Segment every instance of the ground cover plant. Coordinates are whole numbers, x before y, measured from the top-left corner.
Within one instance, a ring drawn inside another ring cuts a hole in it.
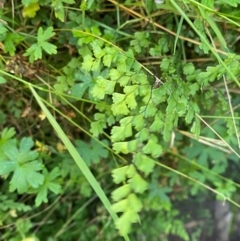
[[[176,240],[206,240],[206,233],[210,236],[214,230],[213,214],[202,207],[203,201],[217,199],[231,204],[236,214],[239,206],[238,185],[239,155],[239,73],[239,0],[202,1],[178,0],[155,1],[75,0],[23,0],[19,1],[0,1],[0,75],[1,101],[0,120],[1,130],[0,153],[0,200],[0,240],[15,241],[54,240]],[[182,207],[190,204],[197,207],[193,216]],[[189,225],[194,218],[196,225]],[[234,221],[228,233],[233,231]]]

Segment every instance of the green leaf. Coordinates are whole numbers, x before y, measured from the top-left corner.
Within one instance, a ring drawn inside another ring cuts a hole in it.
[[[41,46],[43,50],[49,54],[49,55],[56,54],[57,54],[57,47],[56,46],[52,44],[47,42],[43,42]]]
[[[164,126],[164,123],[162,118],[163,118],[159,112],[157,112],[159,113],[155,115],[154,120],[151,125],[150,127],[150,131],[157,132],[161,132]]]
[[[127,170],[127,174],[126,172],[128,178],[132,178],[137,172],[136,173],[136,169],[132,163],[131,166],[130,164]]]
[[[158,180],[154,178],[150,184],[149,185],[150,197],[153,198],[157,197],[162,202],[163,202],[169,203],[170,202],[170,198],[168,197],[167,193],[171,193],[172,192],[172,188],[167,186],[165,187],[161,187],[158,182]]]
[[[49,173],[45,168],[43,171],[44,177],[45,179],[43,184],[37,191],[37,196],[35,200],[36,206],[41,206],[39,205],[43,202],[47,203],[48,201],[47,195],[49,190],[56,194],[59,194],[61,191],[61,187],[56,180],[56,179],[60,174],[59,169],[60,168],[56,167]]]
[[[100,113],[96,113],[94,116],[94,118],[96,121],[91,123],[91,129],[90,129],[94,136],[97,136],[102,133],[104,128],[106,128],[106,121],[105,121],[106,119],[105,114]]]
[[[195,68],[193,64],[194,63],[188,63],[188,64],[184,66],[183,71],[184,74],[187,75],[191,75],[195,73]]]
[[[157,143],[150,137],[149,141],[147,143],[143,148],[144,149],[142,149],[145,154],[151,154],[152,156],[152,157],[156,158],[160,156],[162,154],[163,150],[162,146]]]
[[[137,173],[128,181],[130,184],[130,186],[133,191],[137,193],[141,193],[140,194],[146,191],[148,187],[148,182],[147,182]]]
[[[92,165],[90,164],[95,164],[100,162],[102,159],[106,159],[108,156],[108,150],[104,147],[98,142],[93,139],[92,138],[90,143],[87,143],[80,140],[76,140],[76,149],[77,149],[79,153],[85,161],[88,166]],[[106,140],[102,140],[101,142],[106,145],[108,144]]]
[[[21,193],[27,192],[29,187],[37,188],[42,184],[44,180],[44,176],[38,172],[42,169],[42,165],[37,161],[33,161],[23,164],[24,165],[19,165],[19,163],[16,164],[13,176],[12,177],[10,184],[10,191],[12,192],[16,190],[17,190],[19,194],[23,194]]]
[[[0,163],[0,175],[3,175],[8,174],[13,171],[17,168],[17,163],[13,161],[3,160],[1,160]]]
[[[118,202],[113,204],[112,206],[112,210],[117,213],[120,212],[124,212],[127,208],[128,204],[128,200],[126,199],[124,199]]]
[[[127,137],[131,137],[133,133],[132,132],[132,124],[130,123],[126,124],[128,125],[122,126],[114,126],[111,131],[111,138],[113,142],[125,140]]]
[[[33,63],[35,60],[43,58],[42,57],[42,49],[38,44],[35,44],[31,45],[31,47],[27,49],[23,56],[29,56],[29,59],[30,63]]]
[[[141,211],[143,207],[142,203],[137,196],[133,193],[132,193],[128,196],[127,201],[128,199],[128,206],[136,212],[140,212]]]
[[[148,140],[149,138],[149,133],[150,135],[148,128],[142,128],[136,135],[137,140],[142,142]]]
[[[5,35],[8,31],[8,30],[0,21],[0,41],[4,40],[5,39]]]
[[[25,54],[23,55],[25,56],[29,56],[29,60],[32,64],[35,60],[43,58],[42,57],[42,49],[46,51],[49,54],[55,54],[57,53],[56,48],[56,46],[45,41],[47,40],[55,35],[55,34],[53,31],[53,27],[49,27],[44,31],[41,26],[38,30],[37,43],[33,44],[27,49]]]
[[[16,49],[17,45],[25,39],[24,37],[19,34],[15,33],[8,33],[6,36],[5,40],[4,41],[4,53],[8,53],[12,56],[14,56]]]
[[[117,81],[120,85],[121,86],[126,86],[128,82],[129,82],[131,77],[129,76],[124,76],[120,77]]]
[[[126,115],[130,113],[130,110],[129,110],[125,101],[122,102],[114,104],[112,104],[111,109],[114,116],[121,115]]]
[[[0,161],[0,173],[1,175],[5,174],[9,174],[10,172],[14,172],[12,178],[10,182],[10,191],[14,191],[17,190],[20,194],[28,191],[29,187],[38,188],[43,182],[44,176],[38,172],[42,169],[42,164],[36,160],[38,156],[38,152],[30,150],[34,144],[31,138],[23,138],[21,141],[19,150],[13,145],[8,145],[4,147],[4,153],[8,160],[4,160]]]
[[[129,167],[130,166],[125,166],[123,167],[122,167],[115,169],[112,171],[112,175],[114,183],[118,184],[126,180],[127,171]]]
[[[107,85],[109,81],[106,79],[102,77],[98,77],[98,78],[95,85],[94,86],[91,91],[92,96],[100,100],[104,99],[106,93]],[[110,91],[109,88],[108,91]]]
[[[138,169],[138,170],[142,171],[145,175],[149,175],[149,174],[154,171],[153,170],[155,165],[155,161],[147,156],[141,153],[137,153],[134,158],[134,160],[133,160],[135,164]]]
[[[133,119],[132,124],[135,128],[138,132],[139,131],[144,127],[144,119],[143,115],[139,114],[140,115],[136,115]]]
[[[116,142],[118,143],[113,143],[113,150],[117,153],[121,153],[126,154],[130,153],[129,147],[128,146],[128,142]]]
[[[136,100],[135,97],[134,93],[133,92],[128,94],[127,95],[125,99],[125,103],[127,104],[128,108],[133,110],[134,109],[138,106],[136,105],[138,105]]]
[[[101,49],[101,47],[96,44],[92,44],[94,56],[97,58],[100,58],[104,56],[105,55],[105,51]]]
[[[82,69],[88,71],[90,71],[92,67],[94,58],[90,55],[87,55],[83,57]]]
[[[55,35],[55,32],[53,32],[53,27],[49,27],[45,30],[44,31],[42,27],[39,27],[38,32],[38,34],[37,39],[40,46],[49,39]]]
[[[123,94],[117,93],[113,93],[112,98],[113,99],[113,103],[115,103],[115,104],[123,102],[125,99],[125,95]]]
[[[120,76],[121,78],[121,73],[116,69],[111,69],[109,74],[110,78],[110,79],[116,81],[114,80],[119,80]]]
[[[24,18],[30,17],[28,18],[34,18],[36,15],[36,13],[40,8],[38,3],[33,3],[29,4],[30,5],[24,7],[22,11],[22,14]]]
[[[119,229],[120,234],[123,236],[127,235],[130,231],[131,230],[131,226],[132,222],[137,222],[139,218],[136,212],[132,211],[134,210],[127,209],[119,219],[117,220],[116,225],[117,229]]]
[[[103,62],[104,66],[109,67],[110,67],[112,62],[112,58],[113,58],[111,54],[105,54],[103,58]]]
[[[112,197],[115,202],[116,202],[124,198],[129,195],[129,194],[131,190],[130,185],[128,184],[126,184],[116,189],[112,192]]]
[[[12,127],[11,128],[7,129],[9,128],[4,128],[1,134],[1,141],[5,140],[3,141],[5,141],[13,137],[16,133],[15,129]]]

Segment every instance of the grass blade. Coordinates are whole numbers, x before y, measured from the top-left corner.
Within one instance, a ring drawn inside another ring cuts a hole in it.
[[[111,206],[111,204],[109,200],[106,196],[104,192],[95,178],[84,161],[81,157],[78,152],[64,132],[55,119],[43,102],[40,97],[35,90],[30,84],[29,87],[33,94],[36,100],[49,121],[61,140],[64,144],[72,157],[94,190],[115,222],[119,219],[116,213],[112,211]],[[128,235],[127,237],[126,235],[125,240],[129,240]]]

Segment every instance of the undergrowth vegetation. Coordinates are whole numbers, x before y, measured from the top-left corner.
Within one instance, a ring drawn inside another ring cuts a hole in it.
[[[171,237],[176,236],[185,241],[199,241],[206,230],[211,234],[213,227],[211,213],[198,206],[200,212],[193,217],[187,212],[181,212],[181,206],[192,203],[196,205],[210,198],[232,203],[235,209],[239,207],[237,191],[239,187],[239,107],[240,67],[239,42],[240,12],[237,0],[202,1],[186,0],[173,1],[91,0],[23,0],[19,1],[0,1],[0,80],[1,96],[0,123],[1,129],[0,152],[0,240],[6,241],[65,240],[152,240],[171,241]],[[206,220],[190,228],[186,225],[194,219]]]

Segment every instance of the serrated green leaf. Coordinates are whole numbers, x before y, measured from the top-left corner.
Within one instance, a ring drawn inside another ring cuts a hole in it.
[[[153,171],[155,164],[154,160],[145,155],[144,155],[141,153],[137,153],[134,158],[134,162],[138,169],[139,170],[145,174],[146,175],[148,175]]]
[[[184,66],[183,71],[184,74],[187,75],[191,75],[195,73],[195,68],[193,64],[194,63],[188,63],[188,64]]]
[[[92,96],[100,100],[104,99],[106,92],[108,81],[107,79],[106,81],[106,79],[102,77],[98,77],[98,78],[95,85],[94,86],[91,91]],[[108,91],[113,91],[109,89],[108,89]]]
[[[7,33],[6,37],[4,41],[4,53],[10,53],[11,56],[14,56],[16,49],[16,48],[20,42],[21,42],[26,38],[20,35],[21,34],[13,33]]]
[[[137,173],[128,181],[132,190],[137,193],[141,193],[140,194],[146,191],[148,187],[148,182],[147,182]]]
[[[45,52],[46,52],[50,55],[55,54],[57,54],[57,47],[56,46],[52,44],[47,42],[43,42],[41,46]]]
[[[116,142],[118,143],[113,143],[113,150],[117,153],[121,153],[126,154],[130,153],[129,147],[128,146],[128,142]]]
[[[29,137],[29,138],[24,137],[21,141],[20,144],[20,152],[25,152],[30,151],[30,149],[34,146],[34,142],[33,142],[32,138]]]
[[[145,141],[149,139],[149,133],[150,135],[148,128],[142,128],[136,135],[137,140],[141,142]]]
[[[24,7],[22,11],[22,14],[24,18],[28,17],[30,18],[34,18],[36,16],[36,12],[40,9],[39,5],[36,1],[36,3],[32,3],[29,5]]]
[[[91,128],[90,130],[94,137],[98,137],[99,135],[99,134],[103,133],[104,128],[106,128],[106,124],[105,121],[100,120],[98,121],[91,122]]]
[[[109,75],[111,80],[115,80],[114,81],[119,79],[121,77],[121,73],[116,69],[111,69]]]
[[[17,190],[19,194],[21,194],[25,192],[27,192],[29,187],[37,188],[42,184],[44,180],[44,176],[38,172],[42,169],[42,165],[37,161],[31,161],[33,162],[29,162],[22,165],[17,164],[14,173],[10,182],[10,191],[12,192],[16,190]]]
[[[1,133],[1,139],[5,141],[13,137],[16,133],[15,129],[12,127],[10,128],[4,128],[2,132]]]
[[[112,175],[114,183],[118,184],[126,180],[127,171],[129,167],[130,166],[125,166],[123,167],[122,167],[115,169],[112,171]]]
[[[118,104],[116,103],[120,103],[124,101],[126,96],[123,94],[117,93],[113,93],[112,97],[113,101],[113,103]]]
[[[94,71],[98,71],[100,67],[101,63],[101,59],[95,59],[93,62],[92,69],[90,70]]]
[[[105,54],[103,58],[103,62],[104,66],[109,67],[111,66],[112,60],[112,55],[110,54]]]
[[[125,102],[126,101],[124,101],[120,103],[112,104],[111,109],[114,116],[121,115],[126,115],[130,113],[130,111],[127,106]]]
[[[42,27],[41,26],[38,30],[38,37],[37,35],[38,42],[40,46],[49,39],[55,35],[55,32],[53,32],[53,27],[49,27],[45,30],[44,31]]]
[[[106,159],[108,155],[108,150],[105,148],[99,143],[93,139],[92,138],[90,143],[87,143],[80,140],[76,140],[76,149],[77,149],[79,153],[85,161],[88,166],[89,166],[92,164],[94,164],[99,163],[102,158]],[[108,144],[106,140],[102,140],[101,142],[105,145],[107,145]]]
[[[153,103],[150,103],[146,106],[142,106],[140,111],[143,112],[144,112],[144,116],[147,117],[151,117],[155,116],[155,115],[157,112],[158,111],[156,107]]]
[[[8,31],[8,30],[0,21],[0,35],[4,36],[4,33],[5,35]],[[1,39],[0,37],[0,40],[3,40],[5,38]]]
[[[137,101],[136,101],[134,93],[133,92],[128,94],[127,93],[125,100],[126,105],[127,103],[128,108],[132,110],[136,108],[137,106]]]
[[[117,78],[117,82],[121,85],[119,86],[126,86],[129,82],[131,77],[129,76],[123,76],[118,79]]]
[[[136,116],[133,118],[132,124],[135,128],[138,132],[139,131],[144,127],[144,119],[143,115],[140,114]]]
[[[0,162],[0,175],[3,175],[8,174],[16,169],[17,165],[18,164],[14,161],[2,160]]]
[[[163,150],[162,146],[157,143],[151,139],[151,136],[149,140],[147,143],[143,148],[142,151],[143,149],[143,153],[147,154],[151,154],[152,156],[152,157],[156,158],[160,156],[162,154]]]
[[[116,189],[112,192],[112,197],[115,202],[116,202],[124,198],[129,195],[129,194],[131,190],[130,185],[128,184],[126,184]]]
[[[127,209],[123,214],[117,221],[115,225],[116,225],[116,227],[119,231],[122,236],[123,236],[127,235],[130,231],[131,229],[131,225],[133,222],[137,222],[139,219],[138,215],[133,210]]]
[[[27,49],[23,56],[29,56],[29,59],[30,63],[33,63],[35,60],[43,58],[42,57],[42,49],[38,44],[34,44],[30,46],[31,47]]]
[[[128,204],[128,200],[127,199],[123,199],[125,200],[122,200],[118,202],[113,204],[112,206],[112,210],[117,213],[120,212],[124,212],[127,208]]]
[[[43,172],[45,179],[43,185],[38,189],[38,193],[36,198],[35,200],[36,206],[38,206],[43,202],[47,203],[48,202],[47,193],[48,195],[48,190],[51,190],[53,193],[58,194],[61,192],[61,186],[57,183],[55,179],[60,175],[59,169],[60,168],[56,167],[49,173],[45,168]]]
[[[104,56],[105,55],[105,51],[100,48],[101,47],[95,44],[93,46],[92,44],[94,56],[97,58],[100,58]]]
[[[150,127],[150,131],[155,132],[159,132],[163,129],[164,125],[164,123],[160,115],[161,114],[157,114],[156,116],[155,114],[154,120]]]
[[[93,63],[94,58],[90,55],[87,55],[83,57],[82,69],[85,70],[89,72],[91,70]]]
[[[132,163],[130,166],[129,164],[126,174],[128,178],[132,178],[136,173],[136,169]]]
[[[116,83],[116,81],[108,81],[108,82],[106,86],[106,94],[107,94],[111,95],[114,91]]]
[[[111,131],[111,138],[113,142],[125,140],[127,137],[131,137],[133,133],[132,132],[132,124],[130,123],[126,124],[128,125],[122,126],[114,126]]]
[[[130,124],[135,117],[133,116],[129,116],[122,118],[120,121],[120,125],[123,126]]]
[[[139,198],[133,193],[132,193],[128,196],[127,201],[128,199],[128,205],[135,213],[136,211],[136,213],[141,211],[143,207],[143,205]]]

